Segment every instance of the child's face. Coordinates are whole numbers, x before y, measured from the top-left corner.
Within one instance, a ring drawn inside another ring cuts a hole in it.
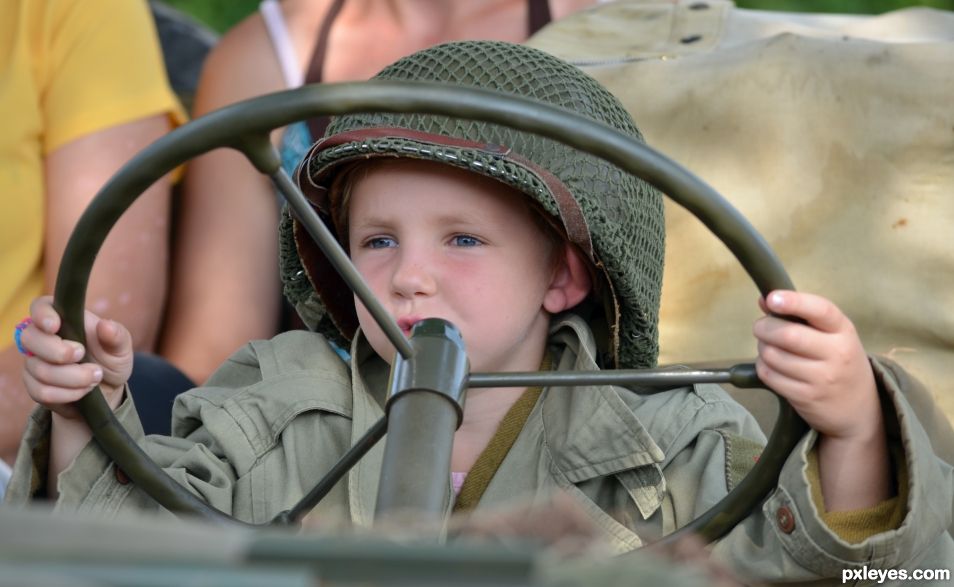
[[[440,164],[397,159],[375,165],[353,184],[348,217],[350,256],[361,274],[407,335],[415,322],[431,317],[444,318],[462,331],[473,371],[533,370],[538,367],[547,335],[555,269],[553,246],[532,216],[533,212],[519,199],[527,197],[499,182]],[[363,305],[355,298],[360,326],[376,352],[390,362],[395,351]]]

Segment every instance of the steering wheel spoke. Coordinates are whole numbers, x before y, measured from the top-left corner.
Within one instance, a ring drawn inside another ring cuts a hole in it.
[[[712,368],[706,369],[671,367],[648,369],[620,369],[596,371],[522,372],[471,373],[467,382],[469,388],[526,387],[538,386],[549,387],[560,387],[586,385],[613,385],[626,388],[641,394],[651,394],[682,386],[705,383],[730,384],[740,388],[764,388],[756,373],[754,363],[742,363],[728,368]]]

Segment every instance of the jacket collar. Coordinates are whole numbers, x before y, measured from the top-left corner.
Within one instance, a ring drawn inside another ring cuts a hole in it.
[[[351,343],[351,357],[353,397],[352,446],[384,415],[383,405],[386,400],[387,389],[388,365],[375,354],[359,329]],[[349,509],[352,523],[360,527],[370,527],[373,521],[385,443],[387,438],[381,440],[349,471],[348,478]]]
[[[569,481],[576,483],[649,465],[658,465],[664,461],[664,454],[637,417],[631,405],[619,395],[630,392],[609,386],[575,386],[548,389],[541,406],[546,441],[552,460]],[[560,370],[598,370],[595,360],[596,343],[590,330],[582,319],[574,315],[567,315],[555,319],[551,328],[550,342],[563,350],[556,367]]]

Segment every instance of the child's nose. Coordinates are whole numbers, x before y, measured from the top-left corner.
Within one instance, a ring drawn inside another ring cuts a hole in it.
[[[436,289],[436,281],[433,272],[433,265],[424,255],[405,249],[400,256],[392,278],[392,289],[396,295],[408,298],[425,295],[432,295]]]

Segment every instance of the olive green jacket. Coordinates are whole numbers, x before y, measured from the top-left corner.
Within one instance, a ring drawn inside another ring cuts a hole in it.
[[[573,495],[613,547],[624,552],[686,524],[719,500],[752,463],[764,438],[753,418],[716,386],[704,385],[645,396],[610,386],[546,389],[476,508],[482,511],[522,495],[532,500],[560,490]],[[131,401],[127,398],[116,414],[159,465],[214,506],[248,522],[262,523],[295,504],[381,415],[388,368],[358,336],[352,348],[355,375],[320,335],[299,331],[248,344],[215,373],[206,387],[180,396],[174,408],[173,437],[144,437]],[[951,513],[951,468],[933,456],[925,434],[911,414],[893,369],[874,363],[888,405],[893,405],[899,417],[890,417],[889,428],[899,436],[910,481],[906,518],[900,527],[850,546],[827,528],[817,514],[806,473],[806,456],[816,436],[809,432],[786,463],[778,487],[760,508],[714,547],[714,553],[744,575],[802,581],[825,575],[839,583],[842,569],[868,567],[954,568],[954,545],[946,532]],[[59,509],[114,513],[130,509],[158,509],[154,501],[117,473],[96,443],[90,443],[59,479]],[[371,525],[383,450],[380,442],[309,515],[347,520],[359,526]],[[559,369],[595,369],[593,336],[584,322],[573,315],[554,322],[550,342]],[[25,502],[31,498],[35,452],[49,434],[49,413],[35,411],[8,490],[7,503]]]

